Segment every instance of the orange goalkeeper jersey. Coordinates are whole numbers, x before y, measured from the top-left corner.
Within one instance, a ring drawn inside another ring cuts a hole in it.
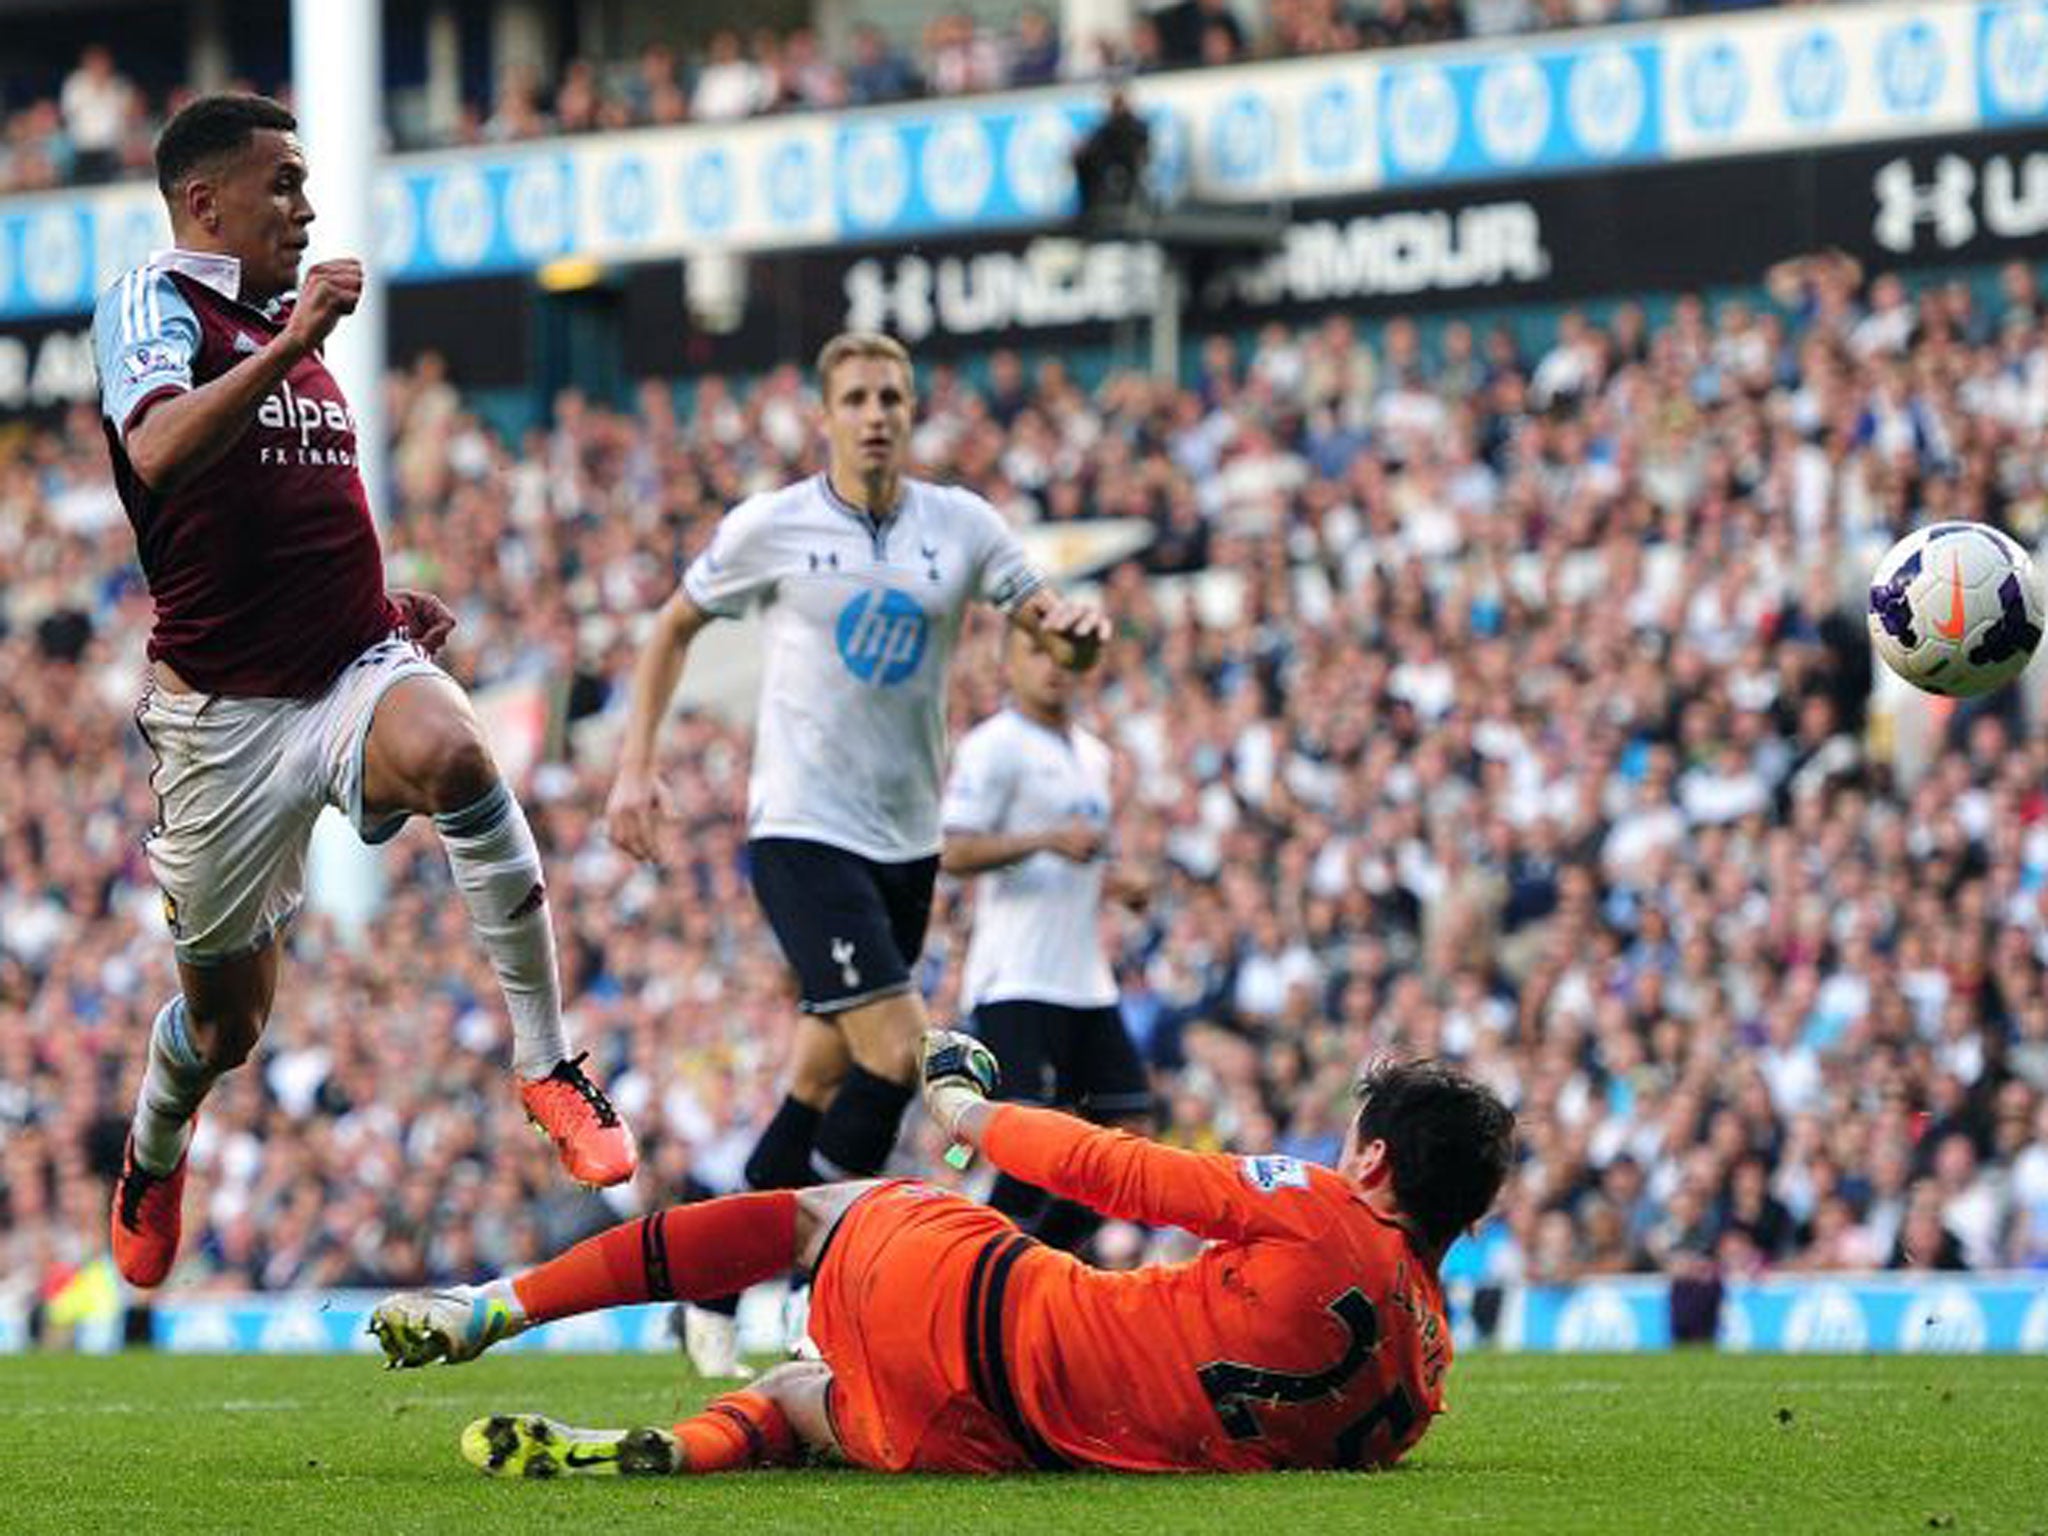
[[[1093,1126],[1055,1112],[1008,1104],[996,1110],[982,1137],[985,1154],[1003,1171],[1117,1218],[1180,1227],[1214,1242],[1189,1263],[1123,1272],[1095,1271],[1063,1253],[1034,1247],[1014,1265],[1001,1331],[1017,1408],[1034,1437],[1071,1462],[1128,1470],[1334,1468],[1390,1464],[1418,1440],[1442,1405],[1442,1381],[1452,1354],[1440,1283],[1401,1228],[1373,1212],[1335,1172],[1288,1158],[1193,1154]]]

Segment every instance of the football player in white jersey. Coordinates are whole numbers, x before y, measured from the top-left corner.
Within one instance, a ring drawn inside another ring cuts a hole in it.
[[[1144,1067],[1120,1017],[1116,985],[1101,941],[1100,916],[1104,896],[1136,909],[1149,901],[1150,885],[1135,869],[1109,861],[1113,757],[1107,744],[1071,719],[1077,679],[1033,635],[1014,629],[1005,639],[1011,705],[971,730],[957,748],[942,807],[944,872],[977,880],[962,996],[973,1029],[1003,1063],[1002,1099],[1065,1109],[1144,1136],[1151,1133],[1152,1095]],[[1079,1249],[1101,1223],[1095,1212],[1004,1174],[997,1179],[989,1203],[1049,1245]]]
[[[1111,630],[1098,607],[1059,599],[1032,568],[1002,517],[976,494],[911,478],[905,473],[916,402],[911,358],[898,341],[873,333],[846,333],[826,343],[816,364],[829,457],[825,473],[746,501],[731,511],[658,615],[635,668],[621,756],[606,815],[612,841],[636,857],[654,861],[670,794],[655,772],[656,738],[694,637],[709,621],[761,607],[767,654],[749,786],[749,864],[756,895],[800,984],[802,1011],[789,1090],[746,1164],[750,1187],[765,1190],[875,1174],[883,1167],[918,1079],[918,1043],[929,1022],[910,973],[922,946],[938,864],[946,673],[968,602],[984,599],[1043,642],[1063,667],[1089,668]],[[732,1374],[730,1314],[691,1313],[685,1333],[700,1369]]]

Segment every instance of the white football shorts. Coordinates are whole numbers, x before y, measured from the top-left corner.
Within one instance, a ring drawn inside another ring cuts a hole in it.
[[[198,965],[225,963],[259,951],[274,941],[302,905],[308,844],[317,815],[330,804],[343,812],[366,842],[385,842],[403,826],[402,815],[370,828],[363,821],[364,752],[375,709],[387,689],[411,675],[442,675],[411,640],[396,634],[370,646],[337,677],[324,694],[312,699],[237,698],[148,688],[136,710],[136,722],[155,759],[150,781],[158,802],[158,820],[145,842],[179,960]]]

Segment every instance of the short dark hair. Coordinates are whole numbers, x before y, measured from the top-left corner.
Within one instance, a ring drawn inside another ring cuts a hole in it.
[[[1492,1090],[1441,1061],[1384,1061],[1369,1068],[1358,1082],[1357,1139],[1361,1146],[1376,1140],[1385,1141],[1394,1194],[1402,1210],[1427,1243],[1440,1251],[1488,1212],[1508,1174],[1514,1156],[1514,1115]]]
[[[223,93],[200,96],[181,109],[160,133],[154,150],[158,185],[167,197],[203,163],[242,150],[258,130],[294,131],[297,125],[294,115],[274,98],[248,93]]]

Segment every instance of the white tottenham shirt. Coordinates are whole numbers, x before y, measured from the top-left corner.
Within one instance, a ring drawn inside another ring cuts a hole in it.
[[[978,597],[1008,612],[1042,584],[1014,535],[992,506],[970,491],[906,479],[896,512],[879,526],[837,496],[823,474],[744,501],[723,518],[711,544],[685,571],[682,586],[693,603],[712,616],[733,617],[760,603],[767,649],[749,787],[749,835],[817,841],[887,863],[933,856],[941,846],[938,808],[945,743],[945,681],[967,603]]]
[[[1118,993],[1097,932],[1106,859],[1079,864],[1051,852],[1040,852],[976,878],[974,916],[963,981],[963,1009],[989,1002],[1032,1000],[1079,1008],[1115,1005]],[[1076,819],[1109,830],[1112,753],[1101,739],[1075,726],[1063,734],[1007,709],[975,727],[959,744],[944,800],[943,823],[948,833],[1009,834],[1044,831]]]

